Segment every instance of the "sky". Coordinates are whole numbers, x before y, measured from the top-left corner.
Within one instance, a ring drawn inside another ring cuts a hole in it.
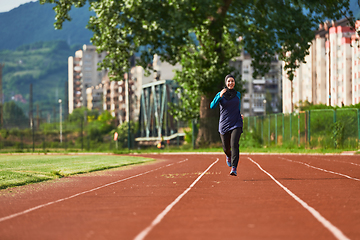
[[[0,13],[3,12],[7,12],[21,5],[22,4],[29,2],[33,2],[38,0],[0,0]]]

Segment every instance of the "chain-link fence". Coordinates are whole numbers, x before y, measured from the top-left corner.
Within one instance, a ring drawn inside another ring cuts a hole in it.
[[[23,124],[19,125],[15,119],[12,124],[5,122],[0,129],[0,151],[18,151],[22,152],[45,151],[110,151],[126,149],[130,146],[131,149],[142,147],[135,139],[140,136],[140,130],[137,123],[130,121],[130,138],[128,135],[129,124],[126,122],[117,127],[112,121],[108,122],[77,120],[73,122],[67,120],[61,123],[57,122],[50,123],[41,121],[35,118],[33,123],[27,119],[19,119]],[[179,146],[179,137],[165,143]],[[152,146],[156,146],[156,142],[153,141],[146,145],[146,147]],[[114,132],[118,132],[116,142],[114,139]],[[178,125],[184,127],[185,123],[181,122]],[[184,141],[182,136],[181,141]]]
[[[360,136],[360,113],[359,109],[344,108],[335,110],[331,109],[302,111],[298,113],[288,114],[273,114],[264,116],[248,117],[244,118],[244,132],[240,142],[241,146],[267,147],[278,146],[289,148],[295,147],[310,148],[338,148],[357,149]],[[23,151],[47,151],[58,150],[81,151],[109,151],[128,147],[128,132],[127,123],[120,129],[119,138],[116,143],[111,132],[104,134],[107,130],[101,130],[102,126],[83,121],[71,122],[40,123],[34,119],[34,124],[26,124],[22,120],[23,125],[17,126],[16,119],[11,123],[4,123],[3,128],[0,129],[0,151],[16,150]],[[131,125],[131,133],[130,144],[132,148],[136,147],[135,137],[137,137],[135,131],[135,126]]]
[[[257,139],[260,145],[267,146],[274,146],[276,145],[288,147],[296,146],[300,147],[317,148],[350,148],[357,149],[360,136],[360,114],[359,109],[345,108],[340,109],[332,109],[314,110],[302,111],[298,113],[288,114],[276,114],[254,117],[248,117],[244,119],[244,134],[253,134],[253,138]]]
[[[44,124],[37,128],[34,123],[34,127],[22,129],[18,128],[4,128],[0,130],[0,150],[38,151],[67,150],[71,151],[92,150],[102,151],[115,149],[116,145],[110,134],[97,138],[95,133],[93,133],[91,128],[85,126],[84,122],[70,124],[66,123],[61,123],[61,133],[60,131],[60,123]]]

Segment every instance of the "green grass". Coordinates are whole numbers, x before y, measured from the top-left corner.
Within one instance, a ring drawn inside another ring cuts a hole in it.
[[[340,153],[346,151],[354,151],[357,149],[336,149],[314,148],[294,147],[289,148],[280,146],[273,146],[269,147],[250,147],[248,148],[244,147],[240,147],[240,153],[309,153],[307,154],[316,153]],[[187,144],[188,145],[183,145],[179,147],[175,146],[167,146],[163,149],[158,149],[154,147],[141,149],[133,149],[129,151],[128,149],[124,149],[117,151],[113,151],[116,153],[155,153],[178,152],[192,152],[196,153],[203,152],[216,152],[223,153],[222,147],[214,146],[216,147],[201,148],[197,148],[193,149],[191,145]]]
[[[66,176],[108,169],[129,165],[142,163],[154,160],[153,159],[138,157],[111,155],[0,155],[0,189],[17,186],[59,178]]]

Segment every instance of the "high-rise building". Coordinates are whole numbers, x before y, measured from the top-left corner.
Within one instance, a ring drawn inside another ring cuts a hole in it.
[[[352,48],[352,104],[356,104],[360,103],[360,39],[358,34],[357,33],[352,36],[351,42]],[[359,30],[360,25],[360,21],[357,21],[355,26],[357,31]]]
[[[239,71],[245,84],[244,86],[246,90],[246,92],[242,98],[241,107],[241,111],[244,116],[259,116],[264,115],[266,111],[275,113],[281,111],[280,107],[281,97],[281,62],[275,57],[271,63],[270,70],[264,77],[260,76],[253,79],[253,68],[251,65],[252,60],[251,56],[247,53],[243,52],[240,56],[235,58],[235,60],[230,64],[234,67]]]
[[[98,70],[98,63],[102,62],[106,55],[106,52],[98,53],[95,46],[89,45],[83,45],[83,49],[75,52],[75,57],[70,56],[68,60],[68,80],[69,92],[69,114],[76,108],[83,107],[81,106],[87,107],[87,100],[86,89],[90,87],[95,86],[101,83],[102,77],[106,74],[106,70]]]
[[[326,75],[328,80],[329,78],[329,83],[327,88],[330,93],[329,98],[328,104],[332,106],[341,106],[348,105],[352,104],[352,49],[350,45],[351,41],[351,36],[355,34],[354,30],[347,26],[332,26],[329,30],[329,37],[326,43],[326,52],[329,57],[325,59],[327,59],[327,68]]]
[[[90,110],[97,110],[100,112],[104,111],[103,110],[103,84],[101,83],[96,86],[92,86],[92,87],[86,89],[87,97],[87,108]]]
[[[137,121],[139,116],[139,97],[135,94],[138,87],[137,81],[130,77],[129,83],[128,87],[126,79],[118,81],[110,81],[108,75],[105,75],[102,80],[103,100],[103,110],[106,110],[110,112],[112,116],[116,118],[118,122],[116,123],[121,124],[127,121],[128,117],[132,121]],[[129,106],[130,110],[127,110],[128,102],[128,97],[127,92],[129,92],[129,98],[130,102]]]
[[[321,25],[317,31],[309,49],[309,54],[305,58],[305,62],[300,64],[299,68],[294,71],[294,79],[290,81],[286,72],[283,70],[282,74],[283,82],[283,91],[282,95],[283,99],[283,113],[289,113],[294,111],[295,106],[307,101],[314,104],[325,104],[333,106],[351,105],[352,93],[352,83],[351,70],[352,61],[350,39],[354,32],[350,27],[346,26],[348,23],[345,19],[335,22],[328,22]]]
[[[68,95],[69,113],[72,113],[75,108],[79,108],[82,106],[82,102],[83,98],[81,92],[83,88],[82,73],[81,74],[82,66],[81,68],[82,62],[82,58],[83,54],[82,50],[79,50],[75,52],[75,57],[70,56],[68,59]]]

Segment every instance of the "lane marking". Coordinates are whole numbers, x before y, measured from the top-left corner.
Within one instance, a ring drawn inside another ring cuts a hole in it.
[[[337,239],[342,240],[351,240],[341,232],[341,230],[336,227],[330,222],[326,219],[317,211],[312,207],[310,206],[305,202],[293,193],[287,188],[284,186],[278,181],[269,173],[263,169],[260,165],[249,157],[247,158],[259,167],[258,168],[266,174],[277,184],[284,190],[299,203],[315,217],[318,221],[334,235]]]
[[[205,174],[211,167],[219,161],[219,158],[217,158],[217,160],[210,165],[191,185],[181,194],[170,204],[154,219],[150,225],[137,235],[134,239],[135,240],[143,240],[147,235],[155,226],[161,222],[161,221],[170,210],[184,197]]]
[[[17,213],[4,217],[0,218],[0,222],[2,222],[16,217],[36,210],[47,206],[77,197],[81,195],[95,191],[112,185],[141,176],[158,170],[165,167],[168,167],[175,164],[175,163],[171,163],[161,167],[138,174],[122,179],[91,189],[86,191],[75,194],[71,196],[54,201],[39,205]],[[182,163],[186,161],[189,159],[186,159],[176,163]]]
[[[347,164],[351,164],[356,166],[360,166],[360,164],[355,163],[351,162],[346,162],[333,159],[329,160],[331,159],[325,159],[318,157],[313,157],[313,158],[322,160],[331,162],[335,162]]]
[[[352,180],[360,181],[360,179],[356,178],[340,173],[335,172],[328,170],[327,170],[317,167],[311,165],[303,162],[293,160],[280,157],[278,158],[288,161],[297,163],[302,164],[308,167],[313,168],[317,170],[323,171],[329,173],[335,174],[340,176],[345,177]]]

